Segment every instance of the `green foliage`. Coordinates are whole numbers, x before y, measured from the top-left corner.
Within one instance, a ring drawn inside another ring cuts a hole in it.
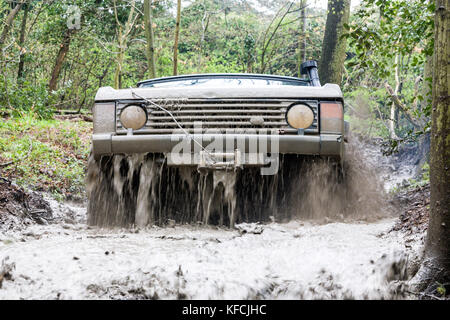
[[[30,84],[27,80],[18,85],[15,83],[10,83],[7,90],[0,92],[0,104],[14,106],[12,109],[12,115],[18,117],[28,114],[34,114],[43,119],[48,119],[52,117],[54,109],[51,104],[55,97],[54,95],[49,95],[45,84]],[[2,85],[1,80],[0,85]]]
[[[374,90],[369,88],[359,87],[360,88],[355,88],[345,94],[345,99],[347,103],[346,116],[346,120],[351,123],[351,130],[361,136],[388,139],[389,137],[389,132],[385,119],[386,115],[384,105],[385,102],[383,89]]]
[[[442,297],[445,297],[446,295],[446,289],[444,285],[440,283],[438,283],[438,286],[436,290],[438,294]]]
[[[61,197],[78,198],[82,196],[84,188],[84,172],[89,153],[90,145],[89,141],[90,125],[82,122],[57,121],[53,120],[40,120],[30,116],[26,116],[19,119],[0,122],[0,146],[1,154],[0,163],[12,163],[2,169],[2,176],[13,176],[19,185],[28,186],[34,189],[51,192]]]
[[[16,117],[31,115],[40,119],[50,119],[55,109],[90,110],[98,87],[113,86],[118,53],[118,26],[113,12],[114,2],[118,5],[118,19],[122,24],[126,22],[130,9],[130,0],[62,0],[49,2],[33,1],[30,7],[24,44],[19,45],[23,8],[18,14],[11,28],[11,33],[0,57],[0,109]],[[401,112],[396,115],[396,134],[400,138],[393,142],[394,149],[404,141],[414,140],[417,135],[428,131],[431,110],[429,102],[431,78],[424,74],[425,61],[432,52],[433,42],[433,1],[423,0],[363,0],[359,9],[353,14],[345,36],[349,44],[343,90],[349,105],[346,110],[346,116],[352,123],[352,128],[360,134],[385,138],[389,137],[387,126],[392,100],[383,86],[386,82],[395,87],[394,69],[398,67],[400,85],[399,98],[421,124],[421,128],[415,128]],[[267,10],[255,6],[255,2],[246,0],[196,0],[183,3],[178,61],[180,74],[201,73],[257,72],[298,76],[298,49],[301,32],[300,3],[285,0],[256,2]],[[155,45],[157,76],[172,76],[173,43],[175,23],[174,2],[169,0],[154,1]],[[122,87],[129,87],[146,78],[148,73],[143,17],[142,1],[136,1],[137,18],[127,40],[121,79]],[[67,27],[68,7],[77,5],[81,13],[81,28],[73,32],[68,53],[63,62],[56,91],[49,93],[47,88]],[[326,16],[326,10],[307,7],[307,58],[320,60]],[[3,21],[9,11],[9,3],[0,0],[0,20]],[[24,78],[19,80],[17,73],[20,57],[24,63]]]
[[[433,54],[434,2],[427,0],[396,0],[392,1],[364,0],[360,9],[355,13],[353,23],[345,26],[348,32],[345,36],[349,39],[349,43],[355,52],[355,57],[346,65],[350,67],[357,66],[381,78],[388,78],[392,73],[392,60],[396,54],[405,55],[412,55],[411,66],[415,67],[424,63],[425,57]]]
[[[13,23],[7,47],[2,49],[3,55],[0,62],[3,73],[0,77],[0,110],[6,109],[16,116],[32,113],[43,119],[49,119],[55,109],[90,109],[97,90],[102,86],[113,86],[118,52],[117,34],[118,28],[113,9],[114,0],[62,0],[49,2],[35,1],[30,3],[24,44],[19,44],[20,33],[24,10],[20,10]],[[288,1],[265,2],[266,13],[261,13],[254,3],[244,0],[196,0],[183,5],[181,17],[181,29],[179,47],[179,74],[199,73],[260,72],[289,75],[297,75],[298,69],[297,51],[300,32],[299,3],[294,3],[284,18],[282,16],[290,5]],[[155,28],[155,51],[158,76],[172,76],[173,42],[175,25],[174,2],[169,0],[154,1],[153,11]],[[137,19],[127,40],[121,79],[122,87],[135,86],[137,82],[146,78],[148,68],[145,50],[145,40],[142,1],[136,1]],[[77,6],[81,14],[81,28],[73,31],[68,52],[63,62],[56,91],[48,92],[47,87],[68,26],[70,6]],[[319,60],[326,15],[324,10],[309,8],[307,14],[315,18],[308,20],[307,39],[307,57]],[[118,19],[122,24],[126,22],[130,8],[130,0],[116,0]],[[0,18],[2,22],[9,10],[8,4],[2,0],[0,4]],[[24,79],[16,78],[20,57],[24,63]],[[266,47],[264,69],[261,61],[262,51]],[[280,14],[274,17],[281,7]]]
[[[358,91],[360,87],[371,88],[375,92],[378,99],[377,116],[386,123],[391,119],[391,107],[393,103],[391,96],[384,87],[387,82],[392,88],[398,87],[398,97],[407,110],[401,110],[396,106],[397,111],[394,118],[396,139],[389,142],[391,151],[396,150],[401,143],[414,140],[420,135],[429,131],[431,110],[430,97],[431,79],[424,74],[426,61],[433,51],[434,6],[433,1],[423,0],[397,0],[391,1],[369,0],[363,0],[359,9],[352,15],[350,24],[345,26],[348,32],[342,37],[348,39],[349,47],[348,59],[346,63],[347,74],[344,87],[345,91]],[[407,111],[412,117],[404,116]],[[414,124],[410,121],[410,117],[414,120]]]

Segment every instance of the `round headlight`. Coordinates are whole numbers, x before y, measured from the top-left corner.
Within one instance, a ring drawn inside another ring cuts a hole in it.
[[[288,124],[292,127],[296,129],[304,129],[308,128],[313,124],[314,118],[314,114],[312,110],[307,106],[302,104],[298,104],[293,106],[288,109],[286,117]]]
[[[134,105],[129,105],[131,106],[128,106],[122,110],[120,116],[120,120],[122,124],[126,129],[130,129],[137,130],[143,127],[147,121],[147,113],[142,107]]]

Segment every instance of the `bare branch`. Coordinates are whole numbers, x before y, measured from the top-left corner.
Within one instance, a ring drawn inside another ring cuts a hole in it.
[[[403,104],[399,98],[397,94],[394,93],[394,91],[390,85],[386,82],[385,87],[393,102],[400,110],[402,110],[406,117],[409,122],[415,127],[419,129],[421,128],[420,124],[415,120],[408,107]]]

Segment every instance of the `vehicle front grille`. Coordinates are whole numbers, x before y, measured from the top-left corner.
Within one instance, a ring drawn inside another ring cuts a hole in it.
[[[167,100],[159,99],[152,101],[170,112],[184,129],[191,133],[202,131],[204,133],[245,133],[249,131],[256,132],[265,132],[270,134],[269,130],[275,130],[279,134],[297,134],[297,130],[289,127],[285,117],[287,109],[293,104],[304,103],[310,106],[314,113],[315,117],[313,125],[304,132],[308,134],[318,132],[318,101],[270,99],[205,99]],[[180,131],[179,127],[169,114],[152,104],[146,102],[126,101],[120,101],[116,106],[116,134],[126,134],[127,130],[122,125],[120,121],[120,112],[127,106],[133,104],[141,104],[148,110],[148,121],[144,127],[133,132],[137,134],[168,134]]]

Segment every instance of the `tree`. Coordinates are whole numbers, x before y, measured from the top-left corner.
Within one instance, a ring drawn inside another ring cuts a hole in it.
[[[260,73],[264,73],[266,69],[267,65],[266,56],[268,52],[268,49],[273,39],[287,15],[292,12],[291,9],[294,3],[292,2],[281,7],[272,20],[266,30],[263,38],[262,43],[260,69]],[[283,11],[286,6],[288,7],[283,13]],[[273,24],[274,27],[271,33],[271,31]]]
[[[427,280],[428,290],[433,291],[442,284],[446,283],[447,291],[450,284],[450,174],[450,112],[449,108],[450,100],[449,64],[450,58],[450,0],[436,0],[435,28],[434,57],[433,93],[432,126],[430,160],[431,206],[430,219],[425,250],[426,257],[424,264],[428,274]]]
[[[388,119],[390,138],[393,139],[398,139],[398,138],[395,131],[396,127],[398,124],[398,109],[394,98],[391,104],[390,112],[390,116]],[[401,81],[400,83],[399,68],[399,64],[400,56],[398,52],[395,56],[394,70],[395,70],[394,74],[395,82],[395,88],[393,91],[389,91],[389,87],[387,87],[388,92],[390,93],[391,97],[398,97],[400,89]],[[385,84],[388,86],[388,83]]]
[[[323,43],[321,60],[319,66],[319,74],[322,83],[332,83],[341,84],[344,65],[346,54],[346,39],[340,38],[344,33],[344,24],[348,24],[350,11],[350,0],[328,0],[328,12]]]
[[[390,1],[362,0],[360,9],[353,14],[352,24],[343,26],[350,32],[345,35],[349,40],[350,47],[349,52],[350,60],[346,63],[347,77],[346,86],[353,80],[355,87],[369,87],[373,91],[379,88],[386,92],[378,98],[381,103],[379,116],[387,122],[386,126],[393,146],[398,146],[400,141],[409,140],[414,140],[423,133],[429,133],[429,121],[431,113],[431,104],[428,98],[428,90],[431,86],[430,72],[432,65],[430,58],[433,53],[434,15],[434,0],[394,0]]]
[[[49,90],[50,92],[56,90],[57,84],[58,79],[60,75],[62,66],[68,52],[72,38],[72,33],[73,35],[74,31],[75,30],[67,28],[64,35],[59,51],[56,58],[54,66],[52,70],[51,77],[49,83]]]
[[[18,2],[8,15],[5,22],[4,21],[4,26],[2,32],[0,36],[0,48],[2,47],[9,33],[10,29],[17,14],[21,8],[25,3],[25,1],[21,2]]]
[[[59,77],[65,60],[69,50],[73,35],[81,28],[81,17],[80,7],[78,6],[79,2],[68,1],[68,2],[63,1],[59,1],[55,4],[56,8],[55,13],[59,13],[57,20],[56,18],[55,27],[56,27],[55,34],[59,31],[63,34],[62,40],[59,46],[59,50],[57,55],[55,61],[54,65],[52,69],[51,76],[48,86],[49,92],[56,90],[58,82]],[[74,6],[66,8],[67,3],[74,4]],[[64,18],[63,12],[69,15],[68,19]],[[72,21],[76,16],[80,21]]]
[[[181,12],[181,0],[177,0],[177,12],[176,21],[175,32],[174,49],[173,68],[173,75],[177,75],[178,73],[178,50],[179,34],[180,30]]]
[[[144,16],[145,32],[147,44],[146,49],[147,58],[150,78],[156,78],[155,52],[154,43],[154,36],[153,25],[152,10],[151,6],[153,1],[148,0],[144,0]]]
[[[130,0],[130,7],[127,20],[126,20],[125,24],[122,24],[119,18],[117,0],[113,0],[114,8],[114,15],[116,20],[117,28],[117,34],[118,50],[116,62],[117,64],[114,79],[114,87],[117,89],[122,87],[122,83],[121,79],[126,50],[128,45],[128,38],[135,24],[137,18],[139,14],[137,12],[135,15],[135,0]]]
[[[264,54],[264,72],[297,76],[299,39],[301,30],[298,23],[301,18],[301,0],[289,1],[285,0],[267,1],[260,4],[268,9],[262,13],[252,0],[198,0],[183,2],[179,28],[176,32],[176,1],[146,1],[148,23],[144,24],[144,0],[13,0],[0,0],[0,32],[5,40],[0,61],[0,109],[10,109],[16,115],[32,112],[45,117],[51,116],[53,110],[86,109],[90,107],[98,86],[130,87],[143,78],[174,75],[174,59],[177,73],[222,72],[260,72],[261,58]],[[307,50],[309,56],[319,56],[326,16],[321,9],[309,8],[307,14],[312,16],[307,25]],[[80,29],[68,29],[76,7],[78,13]],[[153,42],[146,39],[148,29],[154,31]],[[12,12],[20,2],[25,2],[15,14],[13,19]],[[127,23],[133,9],[132,24]],[[173,43],[178,33],[178,44]]]
[[[306,61],[307,53],[306,55],[307,43],[306,39],[307,33],[307,21],[306,12],[307,4],[307,0],[301,0],[300,3],[301,10],[300,23],[299,43],[298,48],[299,46],[298,63],[298,75],[300,78],[301,72],[301,64]]]
[[[213,12],[210,12],[210,9],[208,4],[207,1],[203,1],[202,5],[203,13],[201,20],[201,34],[198,47],[199,47],[198,54],[198,66],[201,67],[202,65],[204,50],[204,45],[206,38],[206,34],[208,30]]]
[[[21,81],[23,77],[24,63],[24,58],[26,51],[24,47],[25,39],[26,28],[29,9],[31,5],[27,4],[25,6],[22,20],[21,25],[20,35],[18,44],[20,48],[20,59],[18,67],[17,78],[18,81]]]

